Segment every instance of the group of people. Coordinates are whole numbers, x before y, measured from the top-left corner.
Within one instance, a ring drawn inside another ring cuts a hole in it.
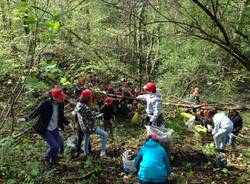
[[[106,155],[106,147],[108,136],[113,137],[113,126],[112,120],[114,116],[113,97],[107,96],[98,112],[92,108],[92,91],[87,88],[83,88],[79,95],[79,99],[74,109],[71,113],[74,117],[77,124],[77,142],[74,154],[74,157],[78,157],[81,153],[82,142],[84,142],[83,151],[84,158],[90,153],[90,134],[98,134],[101,138],[101,149],[100,156],[105,159]],[[26,122],[36,117],[39,117],[34,126],[34,130],[45,140],[49,148],[44,155],[45,160],[50,168],[58,163],[59,153],[63,151],[64,147],[64,140],[61,131],[63,131],[65,125],[73,129],[73,127],[69,120],[64,116],[64,103],[67,97],[68,97],[62,88],[57,87],[50,92],[50,97],[41,102],[33,111],[26,116],[19,118],[19,122]],[[139,152],[135,160],[135,165],[138,169],[138,176],[141,183],[153,182],[158,183],[165,183],[170,172],[170,165],[168,156],[166,150],[160,145],[156,135],[152,134],[147,136],[146,141],[142,148]],[[146,101],[146,113],[144,123],[146,124],[161,127],[163,123],[161,98],[160,94],[156,89],[155,83],[149,82],[144,87],[144,94],[138,95],[135,99],[139,101]],[[104,130],[100,127],[96,127],[95,120],[98,116],[102,116],[104,120]],[[153,168],[155,172],[151,172]]]
[[[212,129],[212,134],[216,151],[220,152],[224,152],[224,147],[226,143],[230,145],[234,148],[235,147],[236,137],[238,136],[243,124],[242,119],[239,113],[236,109],[230,109],[227,115],[225,112],[220,112],[215,108],[210,109],[206,106],[208,106],[207,100],[203,103],[203,107],[200,111],[196,112],[195,110],[195,118],[201,125],[209,130]],[[193,96],[194,96],[196,101],[195,102],[199,104],[200,103],[199,94],[199,90],[197,86],[196,85],[194,89]]]
[[[234,148],[235,146],[236,137],[237,137],[242,127],[242,119],[239,113],[234,109],[229,110],[228,116],[227,114],[223,112],[219,112],[218,113],[216,109],[213,109],[209,114],[210,118],[212,118],[214,126],[212,133],[213,138],[216,151],[220,152],[224,152],[224,146],[227,142],[230,145]]]
[[[113,126],[113,118],[117,115],[118,107],[127,100],[137,101],[146,101],[146,112],[142,123],[160,128],[164,126],[164,121],[162,113],[162,104],[161,95],[157,88],[155,83],[149,81],[143,88],[143,95],[137,90],[130,91],[126,80],[122,81],[122,86],[127,90],[115,91],[111,85],[106,85],[103,90],[106,91],[106,97],[102,97],[95,101],[93,99],[95,92],[84,85],[85,81],[80,80],[77,85],[74,94],[78,100],[77,104],[71,114],[74,118],[77,125],[77,142],[73,156],[77,157],[82,153],[85,158],[89,154],[91,149],[90,138],[91,133],[101,136],[101,147],[100,156],[104,159],[107,155],[106,145],[109,136],[112,140],[114,135]],[[49,148],[44,155],[45,159],[50,167],[58,163],[59,155],[64,151],[64,139],[61,132],[65,125],[73,129],[72,125],[64,114],[64,103],[68,96],[62,88],[57,87],[50,92],[50,97],[41,102],[31,113],[19,119],[19,121],[28,121],[38,116],[39,117],[34,126],[34,130],[45,140]],[[157,135],[151,134],[146,136],[146,141],[138,153],[134,162],[135,166],[138,170],[138,177],[141,183],[166,183],[171,171],[168,153],[166,151],[159,142]],[[216,151],[224,151],[224,145],[226,141],[234,146],[236,137],[242,127],[242,120],[238,112],[234,110],[230,111],[228,116],[224,113],[218,113],[216,109],[209,110],[205,109],[195,114],[197,118],[206,129],[211,119],[214,126],[212,133],[214,140]],[[103,117],[104,127],[97,127],[95,121],[99,117]],[[195,100],[199,103],[199,89],[196,87],[194,91]],[[95,76],[90,80],[95,84],[99,84],[99,80]],[[93,108],[93,102],[99,104],[99,108]],[[84,146],[82,148],[82,142],[84,142]]]

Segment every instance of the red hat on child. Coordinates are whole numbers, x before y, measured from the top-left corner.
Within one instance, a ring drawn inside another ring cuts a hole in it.
[[[88,89],[86,89],[81,92],[81,96],[88,97],[92,96],[91,95],[91,91]]]
[[[150,82],[146,84],[146,90],[148,91],[152,91],[156,90],[156,84],[151,82]]]
[[[105,99],[105,103],[110,104],[113,102],[113,98],[112,97],[108,97]]]
[[[56,87],[58,88],[56,88],[51,91],[51,95],[54,97],[64,100],[68,97],[67,96],[64,92],[63,89]]]
[[[151,138],[156,141],[159,141],[157,135],[153,133],[152,134],[148,134],[146,137],[146,140],[149,140]]]

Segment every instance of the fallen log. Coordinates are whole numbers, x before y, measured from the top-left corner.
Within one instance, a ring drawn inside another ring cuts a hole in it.
[[[208,104],[210,105],[198,104],[198,105],[190,103],[189,104],[185,103],[173,102],[169,102],[167,103],[163,103],[163,105],[168,106],[182,107],[187,108],[196,109],[200,108],[201,109],[208,109],[217,108],[219,110],[227,110],[231,109],[238,110],[250,110],[250,104],[238,103],[234,102],[219,104]]]

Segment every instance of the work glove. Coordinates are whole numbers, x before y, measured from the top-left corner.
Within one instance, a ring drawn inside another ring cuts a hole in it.
[[[72,111],[71,114],[73,116],[74,116],[78,113],[76,111]]]
[[[97,115],[96,114],[96,118],[100,118],[105,114],[101,113]]]
[[[16,121],[21,122],[26,122],[26,118],[20,118]]]

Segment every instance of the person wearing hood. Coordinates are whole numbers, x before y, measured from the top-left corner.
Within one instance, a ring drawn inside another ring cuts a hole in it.
[[[68,120],[64,115],[64,102],[67,96],[61,88],[56,87],[55,89],[51,91],[50,96],[51,94],[51,98],[48,98],[43,101],[28,115],[22,118],[17,119],[20,122],[26,122],[37,117],[38,116],[39,117],[37,121],[34,126],[34,130],[46,141],[49,147],[47,151],[44,155],[49,167],[54,166],[52,165],[57,164],[58,160],[58,154],[59,150],[63,152],[63,139],[59,132],[59,127],[63,132],[64,128],[64,123],[72,128],[73,128],[69,121]]]
[[[162,112],[162,104],[160,92],[156,91],[156,84],[151,82],[148,83],[147,83],[144,89],[145,89],[147,93],[136,97],[139,100],[146,101],[147,105],[146,110],[146,116],[144,117],[144,121],[146,124],[160,127],[164,124],[161,110]]]
[[[138,178],[141,184],[163,184],[167,183],[168,177],[170,175],[171,171],[170,163],[168,155],[164,148],[160,145],[157,136],[154,134],[148,134],[146,138],[146,142],[142,147],[138,153],[134,161],[134,164],[138,171]]]
[[[223,152],[224,150],[224,145],[227,137],[233,130],[233,122],[228,118],[224,112],[218,114],[216,108],[209,113],[209,116],[213,119],[214,127],[214,128],[212,132],[213,137],[215,146],[215,149],[219,152]]]

